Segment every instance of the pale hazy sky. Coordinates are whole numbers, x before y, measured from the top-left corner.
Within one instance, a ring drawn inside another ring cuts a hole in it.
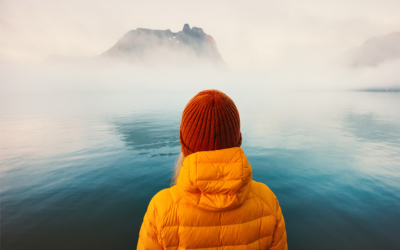
[[[169,29],[174,32],[180,31],[186,22],[191,26],[200,27],[208,34],[213,36],[224,59],[233,68],[249,68],[285,64],[291,61],[295,63],[333,59],[351,47],[360,45],[368,38],[400,31],[400,0],[340,0],[332,1],[310,0],[303,1],[293,0],[266,1],[206,0],[199,1],[189,0],[126,1],[82,0],[0,0],[0,59],[4,61],[41,61],[51,54],[70,56],[88,56],[100,54],[109,48],[128,31],[136,28]]]

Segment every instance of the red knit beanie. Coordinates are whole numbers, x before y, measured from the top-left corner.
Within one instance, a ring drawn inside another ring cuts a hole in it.
[[[240,146],[242,141],[240,129],[240,119],[238,111],[233,101],[225,94],[217,90],[205,90],[193,97],[186,106],[183,112],[180,128],[180,139],[182,152],[186,156],[199,151],[210,151]]]

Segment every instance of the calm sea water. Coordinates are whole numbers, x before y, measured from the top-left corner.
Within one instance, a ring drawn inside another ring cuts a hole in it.
[[[5,96],[1,101],[1,249],[135,249],[142,220],[148,204],[154,194],[170,185],[173,166],[180,149],[178,136],[181,112],[188,100],[198,92],[187,92],[179,94],[147,92],[130,94],[90,94],[47,96]],[[286,221],[289,249],[400,249],[400,93],[337,92],[333,93],[233,92],[226,91],[236,103],[241,114],[243,141],[242,147],[253,169],[254,179],[268,185],[278,197]]]

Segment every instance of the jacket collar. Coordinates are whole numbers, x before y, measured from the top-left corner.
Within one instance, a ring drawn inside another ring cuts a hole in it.
[[[201,209],[208,210],[220,211],[232,209],[237,207],[244,203],[250,191],[250,182],[252,178],[252,169],[245,156],[242,149],[237,147],[220,150],[196,152],[186,157],[180,171],[177,182],[178,187],[184,191],[185,197],[190,203]]]

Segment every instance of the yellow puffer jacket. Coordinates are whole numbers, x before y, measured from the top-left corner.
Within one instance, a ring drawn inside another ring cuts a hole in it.
[[[178,177],[177,185],[163,190],[156,194],[150,203],[140,231],[137,249],[141,250],[148,249],[154,250],[159,249],[205,249],[209,250],[218,249],[278,249],[283,250],[288,248],[284,219],[277,199],[271,190],[266,185],[252,180],[252,169],[240,147],[221,150],[197,152],[186,157]]]

